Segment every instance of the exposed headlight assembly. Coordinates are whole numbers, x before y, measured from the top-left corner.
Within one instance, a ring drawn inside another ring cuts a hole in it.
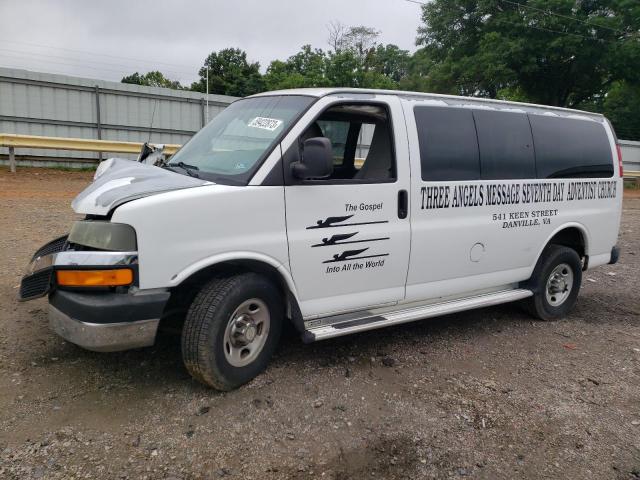
[[[137,251],[136,231],[130,225],[105,221],[75,221],[68,236],[68,242],[72,244],[77,244],[99,250],[130,252]]]

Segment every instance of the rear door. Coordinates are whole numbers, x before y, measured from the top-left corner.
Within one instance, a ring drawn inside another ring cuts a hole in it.
[[[458,295],[501,286],[524,279],[544,237],[547,226],[508,228],[508,221],[533,222],[528,216],[532,207],[521,207],[520,199],[524,182],[536,183],[534,147],[527,114],[521,111],[501,111],[422,103],[406,102],[405,106],[412,160],[412,197],[414,208],[412,219],[412,260],[407,283],[407,302]]]
[[[406,202],[409,185],[409,166],[403,115],[399,101],[395,96],[376,96],[374,101],[336,100],[323,107],[322,111],[309,121],[305,131],[284,155],[285,177],[289,171],[290,163],[298,159],[298,146],[301,140],[321,135],[331,139],[334,153],[334,174],[327,180],[302,182],[290,177],[285,179],[287,227],[291,270],[298,293],[302,312],[306,318],[397,303],[404,298],[406,278],[409,260],[410,226]]]

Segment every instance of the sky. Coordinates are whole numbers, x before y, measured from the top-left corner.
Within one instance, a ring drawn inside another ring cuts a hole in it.
[[[271,0],[216,0],[153,0],[0,0],[0,66],[118,81],[125,75],[137,71],[161,70],[168,77],[187,85],[197,79],[197,72],[208,53],[229,47],[241,48],[247,52],[249,60],[260,62],[262,72],[273,59],[285,59],[299,50],[304,43],[327,50],[328,24],[334,20],[349,26],[364,25],[380,30],[380,43],[392,43],[411,51],[415,50],[415,39],[421,12],[420,5],[411,0]]]

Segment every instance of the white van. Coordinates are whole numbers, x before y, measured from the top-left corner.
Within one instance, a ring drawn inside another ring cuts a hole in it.
[[[350,89],[301,89],[260,94],[236,101],[193,137],[169,162],[158,166],[118,159],[107,160],[99,165],[94,182],[73,201],[73,209],[87,217],[73,224],[69,235],[50,242],[35,253],[20,289],[22,300],[49,294],[51,328],[67,340],[90,350],[113,351],[153,345],[159,326],[181,327],[184,365],[197,380],[226,391],[247,382],[265,368],[277,344],[284,321],[291,321],[306,343],[444,314],[519,300],[538,318],[549,320],[565,316],[576,303],[583,270],[616,262],[622,198],[622,166],[613,129],[602,115],[545,106],[431,94]]]

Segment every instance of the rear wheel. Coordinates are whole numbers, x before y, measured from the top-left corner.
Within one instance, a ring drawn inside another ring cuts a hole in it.
[[[545,249],[536,266],[530,281],[530,287],[535,294],[525,302],[525,306],[532,315],[542,320],[554,320],[566,316],[575,305],[581,284],[582,272],[581,260],[576,251],[567,247],[551,244]]]
[[[182,352],[185,365],[192,376],[201,382],[220,390],[231,390],[251,380],[265,369],[276,347],[280,336],[283,313],[282,300],[279,291],[266,278],[254,273],[247,273],[229,277],[213,279],[203,287],[194,299],[187,313],[182,335]]]

